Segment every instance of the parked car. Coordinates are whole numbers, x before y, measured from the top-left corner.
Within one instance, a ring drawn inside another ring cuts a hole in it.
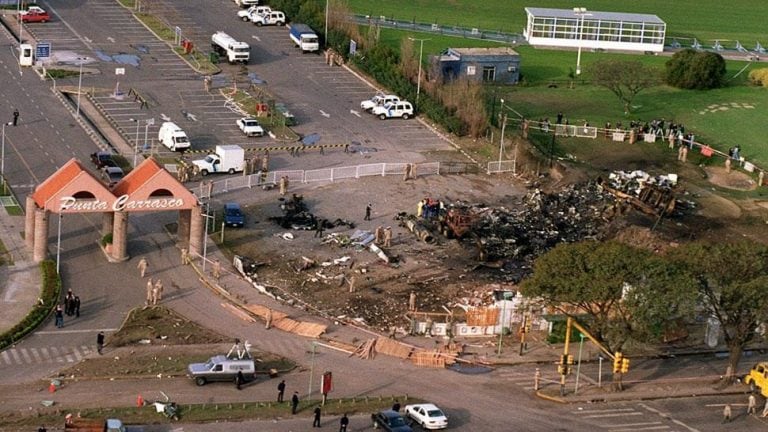
[[[115,167],[119,165],[114,161],[112,153],[105,151],[99,151],[91,154],[90,157],[91,161],[97,168],[101,169],[107,167]]]
[[[424,429],[443,429],[447,428],[448,422],[448,418],[436,405],[428,403],[423,404],[418,404],[406,405],[404,409],[406,416],[412,419]]]
[[[406,101],[390,102],[383,106],[375,106],[372,113],[377,116],[382,120],[390,118],[400,118],[407,119],[413,116],[414,112],[412,104]]]
[[[761,362],[754,365],[748,374],[746,374],[743,380],[745,384],[749,385],[752,392],[759,391],[764,396],[768,397],[768,362]]]
[[[241,10],[237,12],[238,17],[245,22],[249,21],[253,21],[256,16],[267,14],[272,11],[269,6],[263,5],[265,6],[252,6],[245,10]]]
[[[246,136],[251,137],[259,137],[264,136],[265,132],[257,119],[253,118],[241,118],[236,121],[236,123],[239,128]]]
[[[106,167],[102,172],[102,179],[106,181],[109,188],[113,188],[116,184],[124,178],[124,173],[122,169],[118,167]]]
[[[259,4],[259,0],[234,0],[235,3],[239,6],[243,8],[251,6],[254,6]]]
[[[39,7],[32,6],[26,11],[22,11],[20,15],[21,21],[25,23],[40,22],[44,23],[50,21],[50,15],[46,11]]]
[[[361,109],[365,111],[370,112],[377,106],[382,106],[388,103],[393,102],[399,102],[400,100],[398,96],[394,95],[387,95],[380,93],[374,96],[370,99],[365,100],[360,103]]]
[[[251,20],[256,26],[271,25],[283,26],[286,22],[286,18],[283,12],[279,11],[271,11],[262,15],[256,14],[251,14]]]
[[[230,202],[232,203],[226,203],[224,207],[224,222],[226,226],[243,227],[245,223],[245,218],[238,203]]]
[[[391,410],[384,410],[371,415],[374,429],[382,428],[384,431],[391,432],[412,432],[412,428],[408,426],[405,420],[398,412]]]

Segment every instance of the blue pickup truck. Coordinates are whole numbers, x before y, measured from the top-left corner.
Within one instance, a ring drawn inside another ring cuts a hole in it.
[[[241,210],[239,203],[226,203],[224,207],[224,222],[226,226],[239,227],[243,227],[245,223],[245,217]]]

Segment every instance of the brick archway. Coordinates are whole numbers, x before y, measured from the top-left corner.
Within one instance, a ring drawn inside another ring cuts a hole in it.
[[[25,226],[27,247],[32,250],[34,262],[40,262],[46,258],[48,248],[49,214],[102,213],[102,235],[112,233],[112,246],[106,251],[110,261],[124,261],[130,257],[127,252],[127,227],[129,213],[153,211],[179,211],[177,246],[188,248],[191,254],[201,253],[204,232],[201,207],[197,198],[174,177],[152,159],[147,159],[133,170],[111,190],[82,166],[78,160],[72,159],[39,185],[27,199]]]

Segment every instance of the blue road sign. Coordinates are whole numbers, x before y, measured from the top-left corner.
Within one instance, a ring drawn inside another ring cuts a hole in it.
[[[39,42],[36,46],[35,57],[39,59],[48,58],[51,56],[51,42]]]

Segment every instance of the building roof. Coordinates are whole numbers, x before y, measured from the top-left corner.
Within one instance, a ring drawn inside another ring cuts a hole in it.
[[[86,169],[82,165],[79,161],[73,158],[66,163],[38,186],[31,196],[39,208],[44,208],[55,213],[61,213],[61,198],[84,194],[94,199],[110,203],[115,199],[109,189]]]
[[[608,12],[587,10],[584,15],[585,19],[612,21],[639,22],[665,24],[665,22],[655,15],[649,14],[625,13],[619,12]],[[561,9],[545,8],[525,7],[527,13],[536,17],[574,18],[582,16],[576,13],[571,9]]]
[[[450,54],[450,51],[457,53],[461,55],[475,56],[482,55],[520,55],[511,48],[507,47],[491,47],[489,48],[449,48],[449,52],[446,54]]]

